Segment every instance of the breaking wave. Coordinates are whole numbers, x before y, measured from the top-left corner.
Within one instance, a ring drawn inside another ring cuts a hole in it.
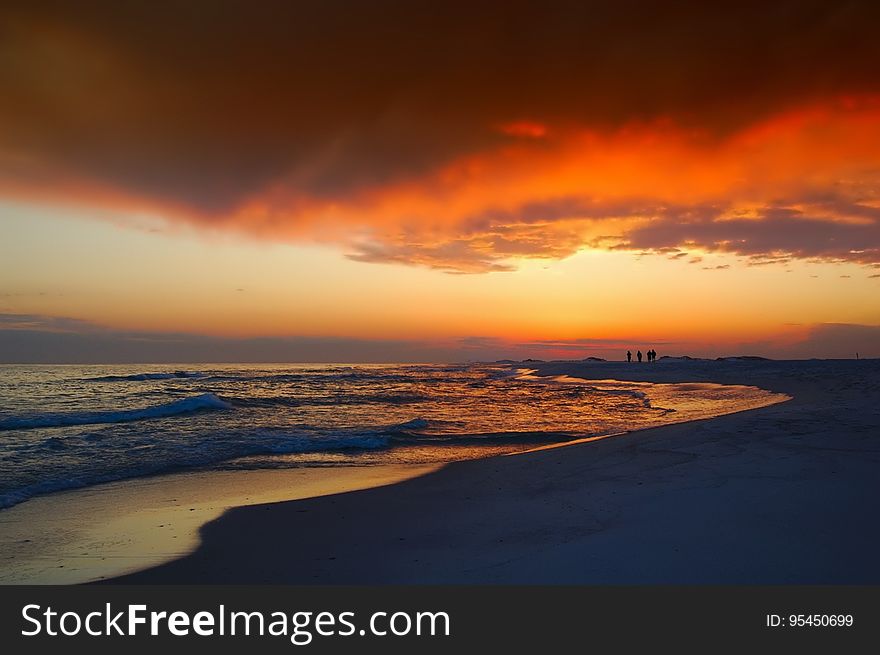
[[[167,417],[183,414],[202,411],[231,409],[233,406],[211,393],[205,393],[200,395],[145,408],[113,411],[100,411],[53,413],[11,417],[0,419],[0,431],[98,424],[119,423]]]

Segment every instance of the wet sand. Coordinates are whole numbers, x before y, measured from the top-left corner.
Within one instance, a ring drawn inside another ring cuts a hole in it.
[[[184,556],[199,545],[198,529],[233,507],[255,505],[349,491],[397,482],[437,469],[433,464],[361,467],[311,468],[279,470],[190,472],[127,480],[38,497],[0,512],[0,584],[70,584],[102,579],[149,567]]]

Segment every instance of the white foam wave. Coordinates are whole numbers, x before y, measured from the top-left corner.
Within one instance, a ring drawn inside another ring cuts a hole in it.
[[[52,413],[4,418],[0,420],[0,431],[82,425],[126,422],[167,417],[200,411],[232,409],[232,406],[212,393],[206,393],[200,395],[146,408],[114,411],[103,411]]]
[[[254,455],[267,454],[276,455],[327,452],[351,450],[374,450],[388,448],[390,440],[388,436],[371,433],[345,433],[320,437],[277,429],[258,429],[238,435],[237,446],[234,450],[227,450],[220,444],[209,442],[187,448],[176,457],[168,458],[164,462],[131,460],[133,465],[107,472],[91,472],[81,471],[75,475],[61,475],[0,493],[0,509],[11,507],[39,495],[102,483],[170,472],[177,470],[207,466],[221,462]]]

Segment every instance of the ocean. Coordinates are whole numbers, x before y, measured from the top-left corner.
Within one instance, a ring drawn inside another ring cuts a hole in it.
[[[540,377],[532,370],[509,365],[213,365],[117,366],[0,366],[0,508],[12,506],[35,495],[129,478],[188,469],[246,469],[440,462],[511,453],[570,440],[605,435],[732,412],[775,402],[775,395],[754,387],[707,384],[662,384]]]

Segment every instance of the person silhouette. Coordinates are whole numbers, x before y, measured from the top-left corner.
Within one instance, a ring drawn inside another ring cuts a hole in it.
[[[653,350],[652,348],[652,361],[656,361],[657,357],[657,355],[656,350]]]
[[[641,351],[639,349],[637,352],[637,358],[638,362],[642,362],[642,360],[643,356]]]
[[[631,351],[628,350],[626,354],[627,362],[631,362],[632,360],[632,355]]]

